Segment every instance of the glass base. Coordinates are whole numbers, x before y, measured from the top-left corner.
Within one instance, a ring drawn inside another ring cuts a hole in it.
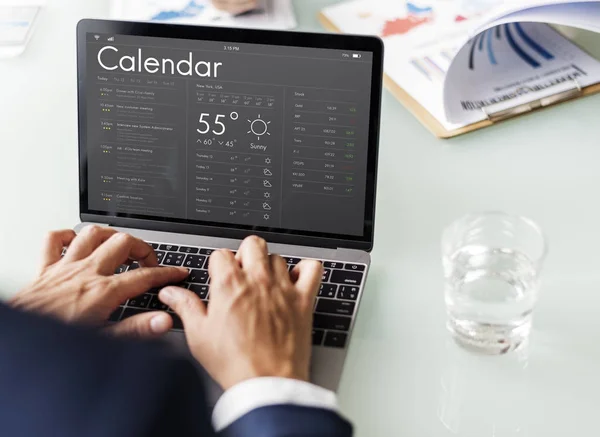
[[[488,355],[502,355],[519,349],[523,347],[527,344],[531,328],[531,319],[530,317],[518,325],[510,324],[506,325],[490,324],[454,319],[448,319],[447,327],[456,343],[463,348],[471,352]]]

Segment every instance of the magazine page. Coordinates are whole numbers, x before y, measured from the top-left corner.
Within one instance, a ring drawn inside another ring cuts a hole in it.
[[[211,0],[111,0],[111,17],[115,19],[137,21],[153,21],[180,24],[205,25],[250,28],[275,29],[288,29],[296,27],[296,21],[291,0],[259,0],[259,7],[254,11],[236,16],[221,11],[214,7]]]
[[[325,17],[342,32],[349,33],[379,35],[386,45],[385,74],[403,89],[440,122],[446,130],[454,130],[485,118],[482,109],[461,111],[460,100],[455,98],[463,92],[471,93],[475,84],[479,94],[496,96],[491,91],[531,77],[531,71],[509,56],[515,54],[507,40],[498,42],[483,40],[481,50],[485,51],[489,43],[495,51],[507,52],[507,60],[503,60],[505,69],[499,68],[481,69],[482,76],[475,75],[468,69],[464,71],[464,58],[456,61],[457,68],[452,79],[446,77],[460,49],[464,48],[461,58],[470,56],[469,39],[481,30],[486,30],[498,23],[521,21],[528,22],[548,22],[593,30],[600,22],[598,15],[592,14],[591,8],[598,8],[600,1],[586,0],[577,1],[553,0],[397,0],[355,0],[334,5],[323,10]],[[541,28],[540,33],[547,34],[558,44],[557,49],[563,49],[583,66],[592,67],[596,62],[551,29]],[[556,54],[556,60],[549,65],[557,64],[560,56]],[[471,101],[482,101],[475,94]],[[520,35],[516,34],[513,39],[520,40]],[[582,84],[595,81],[581,80]]]
[[[385,44],[385,74],[407,92],[449,131],[465,125],[460,123],[450,123],[446,119],[443,101],[443,86],[445,75],[458,49],[467,41],[472,28],[488,13],[502,4],[502,0],[434,0],[424,1],[356,0],[334,5],[323,10],[323,14],[342,32],[347,33],[376,35],[382,38]]]
[[[451,122],[462,124],[470,124],[486,119],[489,113],[524,104],[550,96],[569,88],[585,87],[600,82],[600,62],[589,55],[547,24],[531,22],[517,22],[493,27],[480,34],[461,49],[453,61],[446,78],[444,92],[444,100],[447,119]]]

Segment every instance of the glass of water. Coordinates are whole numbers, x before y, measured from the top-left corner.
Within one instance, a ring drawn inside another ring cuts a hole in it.
[[[456,221],[444,230],[442,241],[443,263],[445,279],[445,298],[448,315],[448,327],[454,338],[461,346],[474,351],[494,355],[507,353],[526,343],[531,329],[532,312],[538,297],[540,285],[540,273],[547,251],[546,240],[539,226],[529,219],[497,212],[468,215]]]

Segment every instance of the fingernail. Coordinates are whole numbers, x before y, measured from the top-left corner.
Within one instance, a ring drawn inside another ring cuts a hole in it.
[[[169,316],[166,314],[161,314],[154,317],[150,320],[150,325],[152,332],[156,334],[160,334],[165,332],[169,330],[170,326],[169,325]]]
[[[175,300],[176,300],[177,291],[173,290],[173,288],[171,287],[167,287],[162,289],[159,293],[160,298],[165,304],[169,305]]]

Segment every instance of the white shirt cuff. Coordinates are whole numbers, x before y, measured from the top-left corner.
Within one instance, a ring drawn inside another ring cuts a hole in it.
[[[335,393],[310,383],[298,380],[275,377],[261,377],[244,381],[227,390],[219,399],[213,411],[212,420],[214,428],[218,432],[224,429],[248,413],[261,407],[277,405],[296,405],[338,411],[337,398]]]

